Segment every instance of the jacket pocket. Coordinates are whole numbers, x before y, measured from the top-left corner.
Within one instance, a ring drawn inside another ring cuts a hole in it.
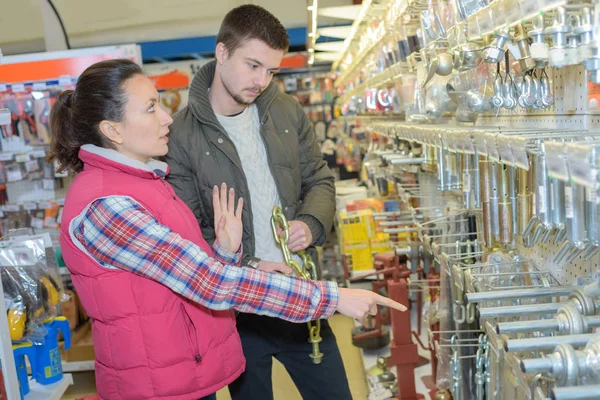
[[[196,327],[192,319],[189,315],[185,306],[186,305],[181,304],[181,308],[183,319],[184,325],[188,339],[188,343],[191,349],[193,358],[199,362],[201,359],[198,343],[198,337]]]

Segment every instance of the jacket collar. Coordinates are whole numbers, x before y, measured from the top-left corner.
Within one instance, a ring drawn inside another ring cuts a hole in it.
[[[141,161],[135,160],[115,150],[100,147],[90,144],[81,146],[78,156],[84,163],[84,170],[90,167],[98,168],[104,170],[125,172],[125,173],[147,179],[157,179],[166,176],[169,172],[169,168],[166,163],[153,159],[145,164]]]
[[[201,122],[219,128],[220,126],[209,99],[209,89],[212,84],[214,78],[216,67],[216,60],[205,65],[198,71],[193,79],[190,87],[189,100],[188,100],[190,109],[196,118]],[[262,122],[269,107],[278,94],[279,89],[276,83],[272,82],[255,101],[259,112],[260,119]]]

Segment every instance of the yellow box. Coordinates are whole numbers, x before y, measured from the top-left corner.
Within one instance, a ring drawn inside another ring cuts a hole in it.
[[[375,254],[391,251],[395,248],[394,247],[392,243],[389,239],[390,238],[375,238],[371,240],[370,244],[372,253]]]
[[[371,237],[375,235],[375,229],[374,222],[371,210],[359,210],[354,212],[341,212],[339,218],[339,230],[341,234],[340,242],[344,244],[352,244],[363,243],[368,244]]]
[[[343,253],[346,259],[346,264],[350,272],[351,271],[367,271],[373,269],[373,261],[371,249],[369,243],[359,243],[361,244],[347,245],[343,247]]]

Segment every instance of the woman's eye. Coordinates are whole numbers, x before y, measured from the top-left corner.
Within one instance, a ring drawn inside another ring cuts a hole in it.
[[[151,106],[148,110],[149,113],[153,113],[155,111],[154,106],[155,105]]]
[[[254,64],[249,64],[249,65],[251,69],[255,69],[257,66]]]

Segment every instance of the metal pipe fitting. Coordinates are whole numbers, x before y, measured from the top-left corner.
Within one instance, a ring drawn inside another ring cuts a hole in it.
[[[583,347],[593,338],[598,334],[579,334],[577,335],[568,335],[556,336],[540,337],[521,339],[509,339],[504,341],[504,350],[507,352],[514,352],[545,351],[554,349],[558,344],[568,344],[575,347]]]
[[[481,319],[497,318],[512,317],[530,314],[543,314],[556,313],[563,304],[559,303],[545,303],[543,304],[533,304],[512,306],[500,307],[491,307],[479,308],[479,315]]]
[[[507,40],[510,38],[508,32],[500,32],[496,34],[494,40],[489,47],[486,48],[483,52],[483,56],[484,60],[488,63],[497,63],[503,60],[505,52],[504,48]]]
[[[480,180],[481,192],[481,201],[483,212],[483,220],[484,240],[487,248],[491,248],[495,247],[495,238],[493,230],[493,215],[490,204],[491,188],[490,165],[491,161],[482,158],[479,163],[481,173],[480,174],[481,182]]]
[[[551,397],[552,400],[596,400],[600,398],[600,385],[587,385],[583,386],[561,387],[552,388]]]
[[[544,358],[528,359],[521,360],[520,366],[522,371],[529,374],[542,373],[546,373],[556,380],[556,386],[564,387],[573,386],[577,384],[580,378],[590,377],[596,379],[599,375],[597,367],[600,356],[600,337],[597,335],[589,341],[583,350],[575,350],[570,344],[562,344],[558,345],[553,353],[549,354]]]
[[[423,164],[424,160],[423,158],[393,158],[388,161],[391,165],[418,165]]]
[[[600,327],[600,316],[583,316],[576,307],[572,305],[564,305],[559,310],[555,318],[540,320],[511,322],[505,323],[497,323],[496,330],[498,334],[511,334],[523,332],[542,331],[557,331],[561,334],[578,334],[587,333],[588,330],[595,327]]]
[[[486,301],[492,301],[510,299],[516,299],[526,297],[537,297],[560,296],[565,296],[569,294],[580,287],[575,286],[569,286],[567,287],[533,288],[525,289],[514,289],[494,291],[485,292],[467,293],[465,295],[467,302],[472,302],[476,303]]]
[[[580,367],[584,367],[578,359],[578,355],[572,346],[565,344],[561,344],[556,348],[554,353],[549,354],[546,358],[534,359],[522,359],[520,366],[522,371],[528,374],[547,373],[552,377],[556,379],[556,386],[572,386],[576,384],[579,377]]]
[[[498,166],[498,172],[500,176],[500,190],[498,208],[499,242],[506,246],[513,243],[513,212],[512,208],[509,175],[509,167],[505,166]]]
[[[516,35],[514,39],[517,43],[521,56],[519,60],[521,71],[527,72],[535,68],[536,65],[535,60],[532,59],[529,43],[528,37],[525,33],[524,27],[521,23],[516,26]]]
[[[530,174],[528,170],[520,169],[518,171],[518,196],[517,194],[518,202],[518,233],[526,236],[528,225],[529,225],[533,215],[533,202],[529,178]]]
[[[563,7],[556,7],[553,20],[553,25],[545,29],[545,35],[552,35],[553,39],[553,48],[565,48],[567,44],[567,35],[570,30],[570,28],[567,23],[567,10]]]

